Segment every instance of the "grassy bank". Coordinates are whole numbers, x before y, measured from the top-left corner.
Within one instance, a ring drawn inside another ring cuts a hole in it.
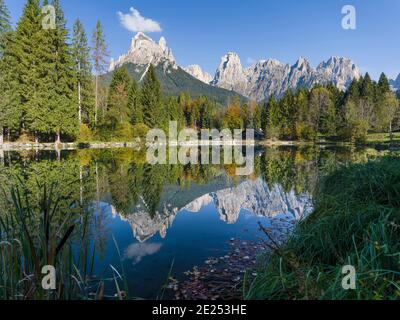
[[[289,241],[282,247],[271,245],[273,253],[264,259],[264,264],[254,282],[246,284],[245,298],[251,299],[400,299],[400,159],[395,157],[385,157],[362,165],[354,165],[340,170],[328,177],[321,184],[316,199],[316,208],[314,213],[300,223]],[[346,265],[353,265],[357,272],[357,289],[345,291],[342,287],[342,268]]]

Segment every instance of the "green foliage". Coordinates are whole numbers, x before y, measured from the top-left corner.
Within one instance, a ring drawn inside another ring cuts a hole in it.
[[[126,68],[122,67],[114,72],[112,81],[108,92],[107,109],[104,118],[105,125],[111,128],[111,130],[116,129],[116,126],[131,121],[132,115],[132,110],[129,104],[129,98],[131,87],[131,80],[128,73]]]
[[[23,128],[36,137],[54,135],[59,139],[61,134],[74,139],[78,129],[77,114],[75,109],[72,64],[69,46],[67,44],[68,33],[64,16],[58,1],[54,0],[51,4],[55,7],[56,15],[56,29],[43,29],[41,23],[43,16],[38,0],[28,0],[16,28],[15,35],[11,38],[4,55],[5,71],[5,77],[8,84],[5,91],[9,93],[9,98],[7,102],[7,115],[11,119],[4,124],[11,130]]]
[[[360,79],[353,81],[346,92],[341,92],[332,84],[325,86],[316,86],[309,90],[299,90],[295,93],[287,92],[278,102],[273,96],[269,100],[261,122],[268,138],[310,140],[315,140],[318,135],[360,143],[365,143],[368,133],[373,130],[379,132],[392,132],[400,128],[400,116],[399,101],[391,91],[387,77],[383,73],[378,83],[371,80],[370,76],[367,74]]]
[[[134,79],[131,81],[131,85],[129,93],[128,102],[128,107],[131,113],[131,123],[134,125],[138,124],[143,123],[143,112],[141,104],[141,92],[139,87],[136,81]]]
[[[85,124],[81,124],[80,126],[78,140],[80,142],[91,142],[93,139],[93,134],[90,128]]]
[[[167,125],[166,123],[165,110],[163,107],[163,102],[161,88],[155,72],[154,66],[150,65],[146,74],[145,78],[143,82],[141,96],[141,104],[143,112],[143,118],[144,124],[152,128],[158,128],[165,129]]]
[[[364,164],[354,165],[340,169],[329,176],[321,183],[317,196],[315,211],[298,225],[288,243],[280,247],[276,247],[256,279],[245,296],[249,299],[397,299],[400,293],[398,285],[400,270],[398,260],[400,230],[399,201],[400,183],[400,161],[398,157],[386,157]],[[345,290],[341,289],[342,269],[346,265],[353,265],[357,272],[357,290]]]
[[[133,130],[133,135],[136,139],[137,138],[141,139],[141,141],[145,141],[146,137],[147,134],[150,129],[145,124],[141,123],[134,125]]]
[[[94,90],[92,78],[92,66],[90,60],[90,50],[86,33],[80,20],[78,18],[73,26],[72,49],[71,51],[72,55],[72,59],[74,63],[74,69],[75,85],[74,90],[78,104],[79,122],[94,126]]]
[[[98,126],[97,125],[99,108],[100,104],[100,89],[99,78],[102,73],[105,72],[107,64],[106,58],[108,57],[107,45],[105,39],[105,37],[102,26],[101,21],[98,21],[95,28],[93,32],[92,41],[92,59],[94,63],[95,75],[95,99],[94,122],[94,127]]]

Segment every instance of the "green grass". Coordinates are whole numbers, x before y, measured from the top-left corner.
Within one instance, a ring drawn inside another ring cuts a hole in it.
[[[389,156],[363,164],[353,165],[343,168],[326,178],[321,184],[316,196],[316,209],[310,216],[301,221],[288,242],[282,247],[273,246],[272,253],[265,256],[257,278],[252,283],[244,285],[248,289],[243,296],[248,299],[400,299],[400,158]],[[357,290],[346,290],[342,288],[342,268],[346,265],[353,265],[357,272]]]
[[[112,266],[114,277],[108,279],[92,277],[95,249],[89,240],[90,226],[89,212],[83,211],[78,213],[74,212],[75,203],[70,203],[70,210],[66,212],[60,208],[60,189],[56,184],[52,184],[49,188],[45,185],[38,185],[41,194],[33,195],[29,194],[26,187],[22,184],[12,188],[10,192],[4,191],[2,195],[5,199],[9,199],[8,208],[5,212],[0,212],[0,300],[100,300],[106,298],[114,299],[114,297],[105,297],[104,288],[106,283],[114,283],[118,299],[128,298],[127,291],[121,291],[119,283],[124,281],[119,272]],[[42,267],[52,265],[56,271],[56,290],[45,290],[42,286]],[[35,206],[35,198],[39,200]]]

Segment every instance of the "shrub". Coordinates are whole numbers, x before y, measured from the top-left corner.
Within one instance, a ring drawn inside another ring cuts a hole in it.
[[[90,128],[85,124],[81,124],[79,129],[79,133],[78,142],[91,142],[93,139],[93,134]]]

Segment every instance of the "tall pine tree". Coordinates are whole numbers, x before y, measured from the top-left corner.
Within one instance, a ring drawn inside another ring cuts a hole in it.
[[[23,10],[22,16],[17,25],[15,38],[10,55],[10,59],[15,66],[14,72],[18,85],[16,89],[16,101],[19,105],[22,129],[27,130],[35,131],[38,127],[36,123],[37,118],[36,111],[40,109],[40,79],[38,70],[41,64],[40,52],[43,48],[42,44],[38,42],[39,38],[39,34],[42,30],[40,9],[39,4],[39,0],[28,0]],[[27,117],[28,111],[33,117]]]
[[[66,21],[59,0],[53,0],[51,4],[55,11],[55,28],[42,28],[35,34],[36,46],[38,87],[36,93],[37,94],[35,108],[27,110],[26,117],[30,124],[30,129],[45,136],[55,136],[56,143],[60,143],[62,134],[72,138],[76,137],[78,126],[78,116],[76,110],[76,106],[74,92],[74,79],[73,64],[69,45],[67,44],[68,36],[68,31],[66,27]],[[40,20],[45,18],[48,12],[43,12],[40,16]],[[48,4],[48,0],[44,0],[44,5]]]
[[[98,21],[94,30],[92,40],[92,58],[94,63],[95,73],[95,101],[94,120],[94,124],[96,128],[98,118],[99,98],[99,77],[106,69],[107,62],[106,59],[108,57],[107,46],[104,35],[101,22]]]
[[[131,121],[132,125],[136,125],[142,123],[143,123],[143,112],[141,104],[141,94],[140,89],[136,81],[133,78],[131,85],[131,87],[129,93],[129,97],[128,106],[131,111]]]
[[[143,110],[143,116],[144,124],[151,128],[163,128],[166,126],[165,121],[166,120],[163,113],[163,105],[161,87],[159,82],[156,76],[156,73],[153,65],[150,65],[147,72],[142,86],[141,103]]]
[[[112,80],[110,85],[107,105],[106,120],[107,124],[111,129],[116,130],[117,125],[121,125],[129,123],[132,115],[131,110],[129,107],[129,92],[131,89],[131,80],[126,67],[122,67],[114,71]]]
[[[10,15],[8,10],[4,2],[4,0],[0,0],[0,58],[3,56],[5,47],[6,47],[7,38],[9,37],[10,33],[12,30],[10,22]]]
[[[10,67],[7,63],[8,57],[6,59],[5,54],[7,50],[11,45],[12,37],[12,30],[10,22],[10,15],[8,10],[4,2],[4,0],[0,0],[0,144],[4,143],[3,142],[4,127],[8,127],[10,118],[10,105],[12,101],[12,96],[11,92],[14,86],[10,86],[12,80],[10,72]]]
[[[86,34],[83,25],[79,19],[75,23],[73,28],[72,49],[72,53],[74,65],[75,81],[75,90],[78,102],[78,116],[80,124],[84,123],[89,124],[93,123],[94,119],[94,91],[91,72],[92,68],[90,61],[90,51]]]

